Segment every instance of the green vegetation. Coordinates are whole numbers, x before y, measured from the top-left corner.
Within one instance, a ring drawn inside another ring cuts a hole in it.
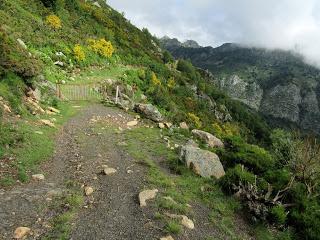
[[[178,162],[177,153],[166,148],[155,129],[137,129],[125,133],[128,141],[127,151],[138,161],[149,166],[149,184],[164,189],[163,195],[174,199],[176,203],[164,203],[161,199],[157,204],[160,215],[165,209],[177,213],[192,214],[185,204],[194,201],[204,202],[212,210],[211,219],[224,237],[233,239],[242,238],[237,231],[237,213],[243,209],[250,212],[253,220],[274,226],[280,239],[319,239],[319,211],[320,207],[319,192],[319,161],[320,152],[318,143],[311,139],[298,138],[281,130],[273,131],[259,114],[238,101],[234,101],[217,89],[201,70],[194,67],[190,61],[182,60],[175,62],[170,54],[159,49],[158,40],[151,35],[146,28],[141,31],[103,1],[98,1],[102,8],[97,7],[90,1],[79,0],[65,1],[41,0],[33,1],[15,0],[3,0],[0,4],[0,21],[4,23],[0,28],[0,94],[13,110],[12,114],[5,113],[0,105],[0,159],[7,164],[9,170],[1,176],[0,185],[5,186],[13,184],[16,180],[27,181],[29,172],[35,171],[37,166],[51,155],[53,148],[53,139],[56,129],[39,126],[37,117],[31,115],[29,110],[23,99],[28,89],[37,87],[44,78],[50,83],[63,82],[87,83],[113,79],[124,89],[128,85],[133,89],[130,93],[134,99],[140,99],[142,94],[147,95],[147,101],[156,105],[167,119],[177,124],[184,121],[192,128],[198,128],[216,135],[225,140],[226,146],[224,150],[213,150],[219,155],[226,170],[226,176],[219,181],[198,178]],[[278,78],[280,73],[287,73],[282,77],[283,83],[291,81],[288,76],[296,69],[303,75],[315,70],[296,64],[297,68],[284,70],[281,63],[275,72],[270,73],[266,64],[261,64],[249,54],[248,62],[257,62],[266,78],[260,79],[262,85],[273,81]],[[43,106],[56,106],[63,111],[58,117],[56,125],[60,126],[75,110],[58,102],[52,95],[39,103]],[[59,216],[54,223],[61,239],[68,230],[64,228],[64,223],[69,221],[72,216],[72,211]],[[182,144],[191,135],[186,130],[165,133]],[[223,75],[229,69],[239,69],[241,65],[235,65],[226,57],[224,67],[215,70]],[[157,161],[168,165],[172,171],[180,175],[176,178],[171,178],[158,167]],[[177,224],[164,217],[169,232],[179,232]],[[262,234],[266,240],[274,238],[274,234],[265,234],[266,230],[262,227],[257,230],[258,240]],[[256,77],[255,72],[249,69],[252,78]],[[236,194],[238,200],[225,194]],[[249,233],[243,233],[245,238]],[[295,58],[293,64],[298,63]]]

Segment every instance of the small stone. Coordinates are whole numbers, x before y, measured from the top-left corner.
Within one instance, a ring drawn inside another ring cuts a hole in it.
[[[84,190],[86,196],[89,196],[93,194],[94,190],[92,187],[85,187]]]
[[[96,180],[99,178],[96,176],[95,176],[91,179]]]
[[[22,41],[19,37],[17,40],[17,41],[20,45],[21,46],[25,49],[27,49],[27,47],[23,40]]]
[[[147,206],[146,201],[149,200],[153,199],[155,198],[157,193],[158,193],[158,189],[155,189],[151,190],[146,190],[139,193],[139,195],[140,207],[144,207]]]
[[[175,239],[171,236],[168,236],[160,238],[160,240],[173,240]]]
[[[187,123],[183,122],[180,123],[180,128],[182,129],[186,129],[186,130],[190,128],[188,127]]]
[[[127,123],[128,128],[129,127],[132,127],[138,125],[138,121],[134,120],[135,121],[131,121]]]
[[[116,169],[112,168],[104,168],[103,172],[104,172],[105,175],[112,175],[116,173],[118,171]]]
[[[61,111],[53,107],[48,107],[48,110],[52,112],[57,113],[59,114],[60,112]]]
[[[27,227],[19,227],[14,231],[14,235],[13,238],[16,239],[22,239],[28,235],[31,231],[31,229]]]
[[[179,215],[167,213],[164,214],[169,217],[174,219],[178,219],[180,220],[182,225],[187,228],[190,229],[194,229],[195,226],[194,225],[193,221],[188,218],[187,216],[183,215]]]
[[[35,133],[39,135],[43,135],[43,132],[41,131],[35,131]]]
[[[3,107],[6,112],[11,113],[12,113],[12,112],[10,108],[10,107],[5,104],[3,104]]]
[[[173,125],[173,124],[169,122],[166,122],[164,123],[166,127],[170,129]]]
[[[40,120],[41,122],[42,123],[47,126],[51,127],[55,127],[54,123],[53,123],[49,120],[42,119]]]
[[[187,228],[190,229],[194,229],[195,226],[194,225],[193,221],[191,220],[186,216],[182,216],[181,224]]]
[[[135,118],[136,119],[140,119],[142,117],[140,115],[136,115]]]
[[[36,175],[32,175],[32,179],[34,180],[41,181],[45,179],[45,176],[42,174],[34,174]]]
[[[60,61],[56,61],[55,63],[54,61],[54,65],[57,65],[63,67],[64,65],[64,63]]]
[[[159,123],[158,125],[160,129],[164,129],[165,127],[164,123]]]
[[[130,174],[134,172],[131,170],[127,170],[127,174]]]

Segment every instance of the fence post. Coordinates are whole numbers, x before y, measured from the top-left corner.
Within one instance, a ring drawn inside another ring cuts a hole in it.
[[[119,90],[119,86],[117,86],[116,91],[116,104],[118,104]]]

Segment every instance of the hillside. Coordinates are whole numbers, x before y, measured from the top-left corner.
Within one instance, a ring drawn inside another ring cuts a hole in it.
[[[190,59],[195,66],[209,70],[214,76],[213,83],[221,89],[227,92],[233,98],[241,101],[262,113],[271,120],[281,126],[291,125],[294,128],[299,128],[315,134],[320,134],[320,113],[319,109],[320,89],[320,70],[310,65],[306,64],[301,56],[291,52],[279,50],[270,50],[258,48],[249,48],[234,44],[228,43],[216,48],[209,47],[199,48],[188,48],[178,44],[173,44],[164,37],[161,41],[163,46],[168,50],[177,58],[181,58]]]
[[[202,239],[319,239],[319,215],[320,149],[315,139],[305,139],[282,129],[273,129],[255,109],[231,98],[212,83],[212,75],[182,59],[174,60],[170,53],[161,49],[159,41],[146,29],[141,30],[132,25],[125,17],[103,1],[75,0],[66,1],[60,0],[2,0],[0,4],[0,211],[0,239],[120,239]],[[77,93],[84,101],[72,99],[72,89],[81,89]],[[182,45],[192,49],[199,46],[191,40]]]

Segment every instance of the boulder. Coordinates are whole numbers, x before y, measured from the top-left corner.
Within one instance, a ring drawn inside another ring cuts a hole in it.
[[[224,147],[224,145],[222,141],[216,137],[211,134],[207,132],[195,129],[193,131],[192,129],[192,134],[198,138],[206,143],[210,147]]]
[[[55,127],[54,123],[53,123],[49,120],[41,119],[40,122],[47,126],[51,127]]]
[[[147,118],[156,122],[160,122],[164,119],[163,118],[161,114],[156,107],[151,104],[136,104],[134,108],[135,111],[142,114],[143,115]]]
[[[163,123],[159,123],[159,127],[160,129],[164,129],[165,128],[165,124]]]
[[[180,160],[184,162],[187,166],[187,167],[192,169],[196,174],[207,178],[214,177],[218,179],[225,175],[225,172],[223,167],[218,156],[214,153],[206,150],[203,150],[199,148],[192,145],[186,145],[181,148],[180,156]]]
[[[140,207],[144,207],[147,206],[146,201],[149,200],[153,199],[155,198],[157,193],[158,193],[158,189],[155,189],[151,190],[146,190],[139,193],[139,197]]]

